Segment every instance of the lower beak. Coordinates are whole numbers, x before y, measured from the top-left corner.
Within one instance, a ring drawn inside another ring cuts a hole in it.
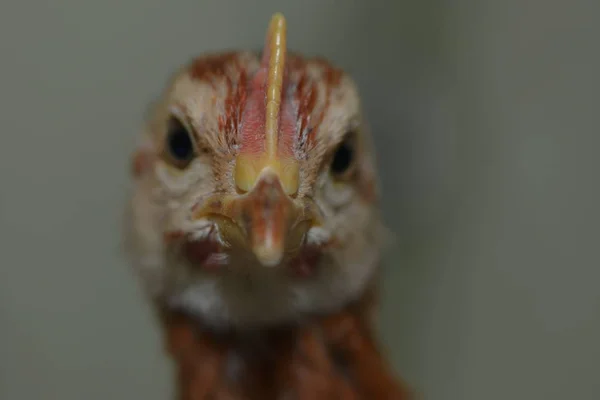
[[[232,247],[241,246],[251,251],[259,262],[265,266],[274,266],[280,264],[286,253],[292,253],[299,248],[308,229],[317,222],[316,207],[302,207],[294,203],[291,197],[285,193],[278,175],[267,169],[261,175],[252,189],[245,194],[225,197],[215,197],[205,202],[202,208],[194,213],[195,219],[208,217],[217,223],[221,237]]]

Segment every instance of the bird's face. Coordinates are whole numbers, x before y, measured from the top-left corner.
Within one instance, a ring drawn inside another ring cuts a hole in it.
[[[297,318],[306,313],[331,311],[358,295],[373,275],[379,256],[381,225],[378,213],[376,175],[369,133],[363,117],[356,87],[349,76],[325,61],[285,53],[285,21],[274,17],[262,55],[246,52],[205,55],[184,66],[173,78],[152,111],[133,159],[134,183],[127,219],[128,252],[144,286],[153,299],[165,305],[182,309],[212,323],[244,326],[274,323]]]

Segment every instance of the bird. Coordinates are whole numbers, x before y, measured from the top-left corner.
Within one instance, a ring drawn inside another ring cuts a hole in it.
[[[125,209],[124,238],[129,263],[161,325],[166,349],[175,366],[177,399],[410,399],[407,387],[394,373],[375,334],[382,248],[387,232],[380,209],[380,192],[373,139],[355,80],[344,70],[321,56],[308,57],[287,49],[287,23],[282,13],[272,15],[262,50],[239,50],[203,53],[182,64],[168,79],[159,96],[151,104],[131,157],[131,185]]]

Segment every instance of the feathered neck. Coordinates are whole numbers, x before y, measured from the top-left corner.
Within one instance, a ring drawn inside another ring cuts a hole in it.
[[[381,353],[373,332],[369,314],[372,306],[372,296],[367,295],[334,315],[318,316],[305,320],[302,324],[273,327],[262,331],[214,333],[203,330],[198,321],[180,313],[167,312],[162,315],[167,351],[176,366],[178,400],[217,398],[259,400],[278,399],[287,394],[300,399],[385,399],[408,400],[412,398],[408,390],[393,374],[390,367]]]

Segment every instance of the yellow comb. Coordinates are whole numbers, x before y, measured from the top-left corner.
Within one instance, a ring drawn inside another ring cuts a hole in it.
[[[290,195],[295,193],[298,189],[298,165],[295,159],[281,158],[278,153],[279,122],[281,113],[281,101],[286,59],[286,19],[281,13],[276,13],[272,16],[269,26],[263,56],[268,65],[267,74],[265,120],[265,152],[261,154],[239,154],[236,161],[235,178],[237,187],[243,191],[249,191],[255,184],[263,170],[269,168],[278,176],[285,192]]]
[[[276,158],[278,141],[279,121],[284,70],[285,66],[286,50],[286,22],[284,17],[281,13],[277,13],[272,16],[268,32],[267,43],[269,53],[267,94],[266,111],[266,148],[269,160],[273,160]]]

